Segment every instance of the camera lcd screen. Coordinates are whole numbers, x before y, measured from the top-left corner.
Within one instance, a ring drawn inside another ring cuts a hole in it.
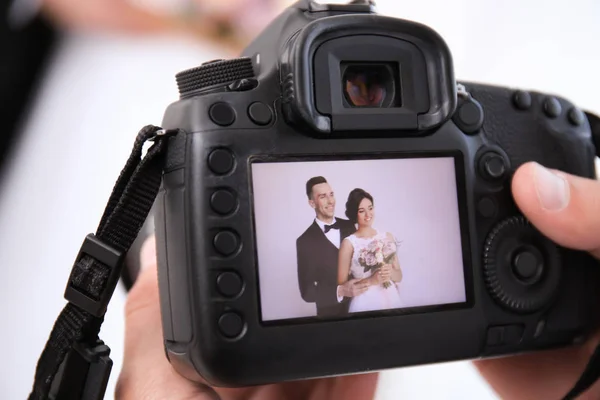
[[[291,159],[281,160],[254,160],[251,164],[255,234],[261,314],[262,321],[309,319],[341,319],[383,313],[421,312],[446,306],[464,306],[467,301],[467,283],[463,249],[457,170],[461,167],[455,156],[428,156],[415,158],[332,160]]]

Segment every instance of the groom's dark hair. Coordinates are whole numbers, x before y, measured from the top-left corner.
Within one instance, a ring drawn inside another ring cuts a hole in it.
[[[323,183],[327,183],[327,181],[324,177],[320,176],[316,176],[309,179],[306,184],[306,193],[309,200],[312,198],[312,190],[315,185]]]

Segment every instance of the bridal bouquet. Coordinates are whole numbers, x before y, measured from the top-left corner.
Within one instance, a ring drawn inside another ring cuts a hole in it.
[[[359,254],[358,260],[360,264],[364,269],[364,272],[372,271],[374,275],[384,264],[389,264],[395,255],[397,250],[396,243],[388,239],[374,239],[367,247],[363,248]],[[388,280],[381,285],[386,289],[393,285]]]

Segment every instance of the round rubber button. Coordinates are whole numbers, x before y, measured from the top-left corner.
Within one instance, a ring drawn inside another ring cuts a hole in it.
[[[506,172],[506,166],[503,158],[498,154],[492,153],[488,153],[482,158],[481,163],[482,172],[485,178],[495,180],[502,178]]]
[[[241,334],[244,326],[244,322],[242,318],[239,314],[232,312],[228,312],[220,316],[218,321],[218,325],[220,330],[223,335],[229,338],[233,338]]]
[[[484,115],[482,107],[475,101],[471,100],[462,104],[453,118],[453,120],[459,129],[467,134],[473,134],[479,131],[484,121]]]
[[[213,210],[219,214],[224,215],[229,214],[235,210],[237,204],[237,200],[235,194],[229,190],[220,189],[213,193],[210,199],[210,205]]]
[[[495,201],[488,197],[484,197],[480,199],[477,205],[477,209],[481,216],[485,218],[491,218],[495,216],[497,211],[497,207]]]
[[[237,273],[233,272],[225,272],[220,274],[217,278],[217,286],[218,290],[223,296],[230,297],[234,297],[240,293],[243,286],[243,282],[241,277]]]
[[[225,256],[231,255],[238,249],[239,243],[238,237],[232,232],[228,231],[224,231],[216,234],[213,240],[213,244],[216,250],[221,254]]]
[[[523,251],[516,255],[513,261],[513,267],[518,276],[525,279],[528,279],[535,275],[538,268],[539,261],[536,256],[536,255],[531,252],[527,251]]]
[[[573,125],[578,126],[582,125],[586,118],[584,114],[580,109],[576,108],[571,108],[568,113],[568,118],[569,122]]]
[[[258,125],[266,125],[270,123],[272,119],[272,112],[268,106],[260,102],[254,102],[249,106],[248,110],[248,114],[251,120]]]
[[[532,105],[532,100],[531,96],[529,92],[519,90],[514,93],[513,98],[513,103],[515,107],[521,110],[525,110],[529,109]]]
[[[478,124],[481,118],[481,111],[479,107],[475,104],[471,102],[465,104],[461,107],[459,111],[459,115],[461,119],[465,124],[472,125]]]
[[[212,121],[216,124],[223,126],[228,126],[232,124],[235,120],[235,111],[230,105],[226,103],[220,102],[212,105],[209,110],[209,116]]]
[[[547,116],[551,118],[555,118],[559,116],[562,110],[560,103],[557,99],[553,97],[548,97],[544,102],[543,106],[544,112]]]
[[[208,160],[208,166],[214,173],[219,174],[225,174],[229,172],[233,167],[234,163],[234,159],[233,154],[229,151],[225,149],[217,149],[212,151],[209,155]]]

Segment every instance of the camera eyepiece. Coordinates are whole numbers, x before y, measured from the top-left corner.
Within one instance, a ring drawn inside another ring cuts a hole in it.
[[[383,63],[342,63],[343,75],[343,88],[345,100],[349,107],[365,107],[384,108],[400,106],[399,90],[397,90],[398,83],[398,76],[391,64]]]

